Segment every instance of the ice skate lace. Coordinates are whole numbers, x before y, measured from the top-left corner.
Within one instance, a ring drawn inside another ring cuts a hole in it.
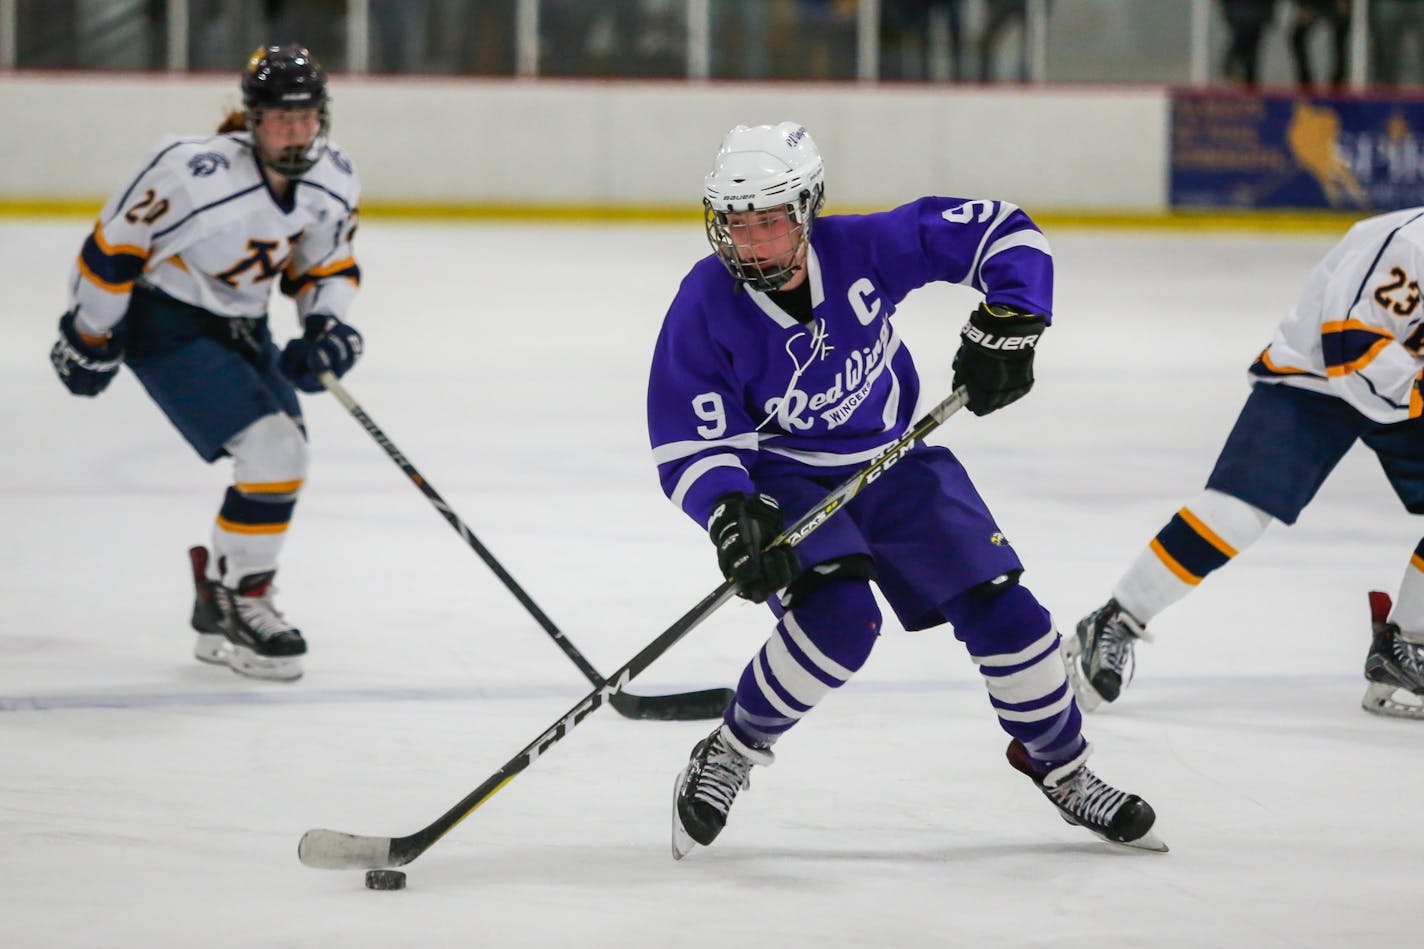
[[[693,797],[714,807],[723,815],[727,814],[738,792],[749,785],[749,775],[754,762],[731,748],[719,737],[713,740],[699,768],[694,783]]]
[[[1106,784],[1086,767],[1082,767],[1057,786],[1045,790],[1049,797],[1061,808],[1083,823],[1100,827],[1107,827],[1129,795]]]
[[[1395,660],[1401,671],[1413,680],[1414,688],[1424,687],[1424,646],[1415,644],[1402,640],[1396,635],[1393,642],[1393,651]]]
[[[1098,628],[1092,650],[1091,663],[1093,667],[1109,669],[1117,674],[1125,681],[1130,679],[1134,664],[1134,642],[1138,637],[1127,625],[1119,613],[1113,612],[1104,617]]]
[[[259,595],[234,595],[235,606],[242,621],[264,639],[291,631],[292,627],[271,600],[276,588],[269,586]]]

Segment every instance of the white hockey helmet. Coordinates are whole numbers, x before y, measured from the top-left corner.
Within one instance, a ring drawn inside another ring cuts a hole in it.
[[[822,206],[824,194],[824,172],[821,154],[805,127],[792,121],[774,125],[736,126],[726,135],[704,182],[704,219],[709,243],[734,277],[760,291],[774,290],[788,282],[799,267],[815,216]],[[772,267],[761,261],[743,261],[738,256],[727,216],[731,213],[778,209],[785,208],[800,234],[793,264]]]

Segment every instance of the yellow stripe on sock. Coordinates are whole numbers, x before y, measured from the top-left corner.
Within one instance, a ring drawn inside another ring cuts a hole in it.
[[[220,516],[216,519],[218,527],[226,531],[239,534],[275,534],[285,532],[290,522],[285,522],[274,524],[249,524],[233,522]]]
[[[283,482],[236,483],[235,487],[238,492],[245,494],[288,494],[297,492],[305,482],[302,478]]]
[[[1234,558],[1239,552],[1225,541],[1188,509],[1184,507],[1178,512],[1184,521],[1205,540],[1220,552],[1230,558]]]
[[[1160,542],[1155,538],[1150,542],[1149,547],[1169,570],[1181,580],[1186,583],[1194,586],[1200,583],[1202,578],[1191,573],[1169,554]]]

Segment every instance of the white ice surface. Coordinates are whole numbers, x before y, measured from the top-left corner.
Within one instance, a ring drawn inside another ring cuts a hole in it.
[[[1119,852],[1065,823],[1003,759],[1004,743],[970,661],[946,629],[907,634],[891,624],[865,670],[780,743],[776,766],[758,771],[718,844],[674,865],[667,844],[671,781],[707,725],[630,722],[600,711],[411,866],[405,892],[366,892],[359,872],[316,872],[297,863],[296,840],[309,826],[399,836],[432,822],[588,691],[578,672],[357,424],[328,396],[305,400],[315,457],[279,574],[282,604],[311,640],[306,678],[294,685],[258,683],[191,661],[186,546],[206,540],[229,470],[201,464],[126,372],[98,401],[69,397],[46,362],[68,269],[88,225],[74,220],[0,225],[0,710],[0,944],[17,947],[486,946],[514,947],[1365,946],[1416,939],[1424,840],[1412,803],[1424,781],[1424,724],[1377,719],[1360,710],[1369,589],[1394,590],[1419,534],[1367,452],[1352,452],[1295,528],[1279,528],[1154,624],[1158,642],[1140,650],[1140,676],[1119,704],[1087,720],[1099,774],[1150,799],[1170,855]],[[711,546],[659,493],[642,427],[647,360],[667,301],[704,244],[695,220],[675,228],[365,225],[359,242],[366,287],[354,313],[368,352],[346,383],[368,412],[598,668],[611,672],[717,584]],[[1027,401],[985,420],[960,414],[936,436],[959,451],[1026,563],[1026,581],[1065,628],[1104,599],[1119,573],[1168,517],[1198,491],[1247,391],[1244,372],[1329,238],[1056,233],[1058,317],[1039,355],[1039,386]],[[653,666],[634,689],[663,691],[731,684],[770,626],[761,608],[734,602]],[[946,392],[955,336],[973,297],[936,286],[911,297],[898,319],[932,398]]]

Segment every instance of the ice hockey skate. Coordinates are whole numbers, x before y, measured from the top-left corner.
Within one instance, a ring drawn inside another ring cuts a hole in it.
[[[302,676],[301,658],[306,652],[306,644],[299,630],[292,626],[276,608],[272,600],[274,571],[266,571],[242,578],[235,589],[214,583],[215,598],[220,610],[222,631],[227,641],[227,650],[221,657],[209,661],[223,661],[237,673],[255,678],[288,681],[296,680]]]
[[[697,847],[710,845],[725,827],[730,808],[740,790],[749,786],[749,774],[753,765],[770,765],[775,758],[770,750],[749,748],[736,739],[724,723],[694,747],[690,761],[675,781],[672,823],[672,851],[674,859],[680,860]]]
[[[1025,747],[1015,739],[1008,747],[1007,756],[1012,767],[1030,778],[1056,807],[1066,823],[1084,827],[1109,843],[1158,852],[1167,852],[1169,847],[1153,832],[1155,813],[1149,804],[1138,796],[1116,789],[1102,781],[1083,762],[1086,754],[1062,767],[1044,773],[1035,767]]]
[[[1144,625],[1122,609],[1115,599],[1110,600],[1078,623],[1075,636],[1063,637],[1062,650],[1070,681],[1082,711],[1092,711],[1105,702],[1114,702],[1131,678],[1135,668],[1134,645],[1138,639],[1152,641]]]
[[[1393,717],[1424,719],[1424,638],[1414,638],[1402,633],[1398,625],[1387,621],[1392,604],[1389,596],[1382,592],[1371,592],[1369,596],[1372,618],[1372,643],[1363,669],[1368,683],[1362,702],[1363,709],[1373,713]]]
[[[223,631],[221,606],[218,601],[218,583],[207,578],[207,569],[210,557],[208,550],[202,546],[193,546],[189,551],[195,589],[194,601],[190,623],[197,635],[194,650],[194,657],[206,663],[228,665],[232,647]]]

